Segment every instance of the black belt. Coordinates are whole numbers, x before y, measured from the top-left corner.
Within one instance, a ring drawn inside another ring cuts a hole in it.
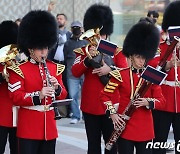
[[[53,59],[54,62],[60,64],[64,64],[64,61],[60,61],[55,59]]]

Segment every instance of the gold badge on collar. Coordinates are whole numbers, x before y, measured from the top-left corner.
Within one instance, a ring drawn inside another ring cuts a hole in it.
[[[57,76],[61,74],[64,70],[65,69],[65,65],[60,64],[56,64],[57,66],[57,70],[56,74]]]

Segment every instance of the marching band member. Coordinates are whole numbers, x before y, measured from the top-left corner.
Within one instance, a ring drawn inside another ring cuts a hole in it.
[[[110,73],[112,76],[108,83],[105,87],[100,96],[101,101],[106,109],[106,114],[108,114],[112,120],[115,128],[119,128],[123,127],[124,123],[123,117],[121,116],[128,105],[130,101],[136,93],[139,87],[143,81],[141,77],[140,79],[141,74],[145,68],[146,63],[149,59],[153,58],[157,50],[159,43],[159,31],[154,25],[147,22],[139,22],[131,28],[126,37],[124,41],[122,53],[127,57],[131,59],[131,67],[123,69],[114,73],[112,72]],[[155,109],[160,108],[164,106],[165,100],[162,94],[160,86],[156,85],[151,85],[146,94],[144,98],[139,98],[136,100],[134,100],[134,104],[136,107],[136,109],[127,123],[125,129],[122,133],[117,142],[118,144],[118,150],[120,154],[134,154],[134,148],[136,148],[136,154],[151,154],[153,149],[146,149],[146,144],[151,141],[154,137],[153,124],[151,109]],[[116,111],[112,103],[112,99],[116,91],[119,91],[120,97],[120,101],[118,111]]]
[[[19,154],[55,154],[56,139],[58,135],[56,126],[56,122],[54,119],[54,111],[48,107],[52,102],[52,98],[55,94],[56,99],[60,100],[65,98],[67,93],[63,85],[62,80],[62,73],[64,69],[64,65],[58,64],[52,62],[47,60],[47,68],[45,68],[43,64],[42,59],[46,59],[49,49],[56,43],[57,39],[57,25],[54,17],[49,13],[45,11],[36,10],[38,11],[32,11],[25,15],[23,18],[19,28],[18,40],[18,44],[21,52],[24,52],[28,59],[28,60],[16,66],[8,67],[8,71],[10,75],[8,87],[10,96],[14,104],[20,106],[18,117],[17,134],[19,145]],[[46,70],[49,69],[49,75]]]
[[[76,56],[74,64],[72,67],[72,72],[75,77],[80,77],[83,73],[85,77],[84,82],[82,89],[81,110],[82,110],[85,122],[86,133],[88,141],[88,154],[101,154],[101,134],[105,142],[106,143],[113,129],[112,121],[106,117],[100,102],[99,98],[101,90],[104,88],[103,82],[100,78],[104,75],[108,74],[111,70],[109,66],[107,65],[105,59],[100,68],[93,68],[94,61],[89,59],[86,51],[87,46],[75,50]],[[113,17],[111,9],[107,6],[98,4],[93,4],[86,12],[84,18],[84,27],[85,31],[92,29],[101,28],[100,33],[102,39],[106,39],[113,31]],[[121,67],[126,67],[127,65],[126,58],[122,54],[118,48],[117,50],[117,56],[121,61],[118,66]],[[95,54],[96,50],[93,45],[88,45],[88,51],[92,57],[96,57]],[[105,151],[106,154],[116,154],[117,152],[115,147],[110,151]]]
[[[175,49],[177,54],[176,56],[173,52],[170,56],[164,68],[165,71],[168,75],[162,86],[161,86],[163,94],[166,100],[166,105],[163,109],[159,110],[154,110],[153,114],[154,118],[155,135],[155,139],[154,142],[166,143],[171,124],[172,124],[175,142],[177,148],[177,144],[180,139],[180,86],[180,59],[179,55],[180,53],[179,46],[180,43],[178,43]],[[164,13],[162,25],[163,32],[164,30],[163,36],[164,42],[163,40],[160,44],[160,59],[162,59],[163,58],[168,47],[171,43],[169,39],[167,39],[169,34],[168,33],[168,28],[171,26],[180,26],[180,1],[176,1],[169,4]],[[165,148],[161,149],[162,148],[158,149],[154,149],[153,152],[155,154],[163,154],[167,153]],[[174,32],[174,36],[180,36],[177,30],[177,33]],[[165,35],[166,33],[166,37],[164,37]]]
[[[11,99],[9,98],[8,93],[8,84],[5,78],[5,75],[8,75],[3,73],[4,67],[5,67],[3,63],[0,63],[0,116],[1,114],[0,123],[0,153],[2,154],[5,152],[5,148],[7,140],[7,138],[8,138],[10,150],[10,154],[17,154],[17,143],[16,132],[16,128],[15,124],[13,127],[13,109],[15,113],[16,107],[13,107],[13,104]],[[17,42],[18,27],[15,22],[8,20],[7,21],[3,21],[0,25],[0,48],[10,44],[16,44]],[[0,51],[0,53],[2,52],[4,51]]]

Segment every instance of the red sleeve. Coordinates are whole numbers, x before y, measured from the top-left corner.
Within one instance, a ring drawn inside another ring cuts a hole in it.
[[[87,56],[76,53],[76,58],[72,67],[72,74],[76,77],[78,78],[82,76],[87,69],[87,68],[84,63],[84,61],[86,57]]]
[[[117,93],[118,88],[120,84],[120,82],[113,77],[111,77],[111,78],[107,84],[101,92],[100,96],[100,100],[102,103],[104,109],[106,112],[107,106],[105,103],[109,101],[113,103],[112,101],[114,97]]]
[[[154,109],[163,109],[165,106],[166,101],[162,93],[161,87],[158,85],[154,85],[153,83],[151,91],[152,97],[153,98],[155,98]]]
[[[161,51],[160,56],[160,60],[162,60],[163,59],[168,47],[167,43],[166,42],[162,42],[164,43],[161,43],[159,47]],[[170,54],[170,57],[169,55],[168,60],[170,60],[172,56],[172,54]]]
[[[60,74],[60,75],[56,77],[59,83],[61,88],[61,91],[58,97],[57,95],[56,97],[57,100],[65,99],[67,95],[67,92],[63,84],[62,79],[62,74]]]
[[[124,68],[128,67],[127,59],[122,53],[122,52],[121,50],[118,54],[114,55],[114,62],[116,66],[120,68]]]
[[[156,56],[156,57],[152,59],[148,62],[148,66],[149,65],[155,68],[158,66],[160,58],[160,56]]]
[[[23,78],[14,72],[15,71],[8,70],[9,74],[9,81],[8,85],[9,95],[12,100],[14,105],[19,106],[32,106],[34,105],[32,97],[28,97],[32,94],[31,93],[27,93],[25,90],[24,85],[24,78]]]

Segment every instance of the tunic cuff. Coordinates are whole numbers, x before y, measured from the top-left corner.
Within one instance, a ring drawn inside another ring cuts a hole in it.
[[[86,67],[90,67],[91,65],[89,61],[89,58],[87,56],[84,60],[84,64]]]
[[[39,97],[40,96],[40,92],[38,90],[37,92],[33,92],[31,95],[33,102],[34,105],[41,105],[41,101]]]
[[[62,90],[63,89],[59,86],[61,85],[58,85],[58,89],[55,90],[55,96],[59,96]]]
[[[108,117],[112,114],[116,114],[117,113],[116,110],[111,101],[108,101],[103,103],[107,106],[107,108],[105,112]]]
[[[148,109],[154,109],[155,105],[155,99],[151,98],[146,98],[147,102],[148,100],[149,105],[145,107]]]

